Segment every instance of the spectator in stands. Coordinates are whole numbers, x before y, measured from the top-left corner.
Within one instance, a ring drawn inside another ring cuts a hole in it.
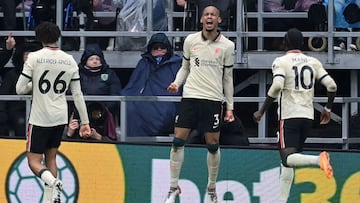
[[[219,29],[223,31],[234,31],[236,27],[235,28],[236,10],[236,0],[176,0],[177,4],[177,5],[181,6],[185,8],[185,4],[188,8],[186,9],[195,10],[192,8],[194,4],[196,7],[196,11],[193,16],[194,19],[192,21],[192,27],[185,29],[188,30],[196,30],[201,29],[201,24],[199,24],[202,13],[201,12],[205,7],[209,5],[213,5],[217,7],[220,11],[220,13],[222,21],[219,25]]]
[[[114,71],[110,68],[106,62],[102,51],[98,44],[88,44],[82,55],[79,67],[80,78],[82,91],[84,95],[105,95],[120,96],[122,88],[120,80]],[[118,102],[112,101],[109,102],[98,101],[94,102],[87,102],[88,111],[90,123],[92,130],[91,138],[99,140],[117,140],[116,133],[115,118],[112,112],[119,112],[119,107]],[[75,108],[69,122],[68,128],[66,133],[67,137],[73,137],[78,138],[78,133],[76,133],[79,126],[78,116]]]
[[[169,0],[154,0],[153,3],[153,30],[156,31],[167,31],[168,29],[168,20],[166,10],[168,8]]]
[[[353,31],[359,31],[360,29],[360,10],[359,8],[360,4],[360,0],[334,0],[334,26],[336,31],[346,32]],[[357,50],[355,39],[355,37],[348,47],[347,46],[346,47],[347,43],[346,37],[337,37],[334,43],[334,50],[338,51],[342,50],[346,50],[348,48],[355,50]],[[328,0],[324,0],[325,5],[328,5]]]
[[[147,30],[147,8],[146,6],[149,1],[143,0],[121,0],[119,6],[121,9],[119,14],[119,18],[117,30],[137,33],[135,32],[141,32]],[[152,13],[153,15],[152,22],[152,31],[164,31],[168,30],[168,24],[166,12],[166,8],[168,7],[168,0],[153,0],[153,9]],[[135,36],[133,37],[117,37],[116,42],[116,49],[121,50],[138,50],[145,51],[147,41],[146,37]]]
[[[317,4],[320,0],[263,0],[263,10],[266,12],[307,12],[312,4]],[[280,18],[274,17],[272,18],[268,18],[264,19],[264,31],[286,31],[291,28],[295,27],[303,31],[314,31],[313,26],[309,23],[307,18]],[[267,50],[282,50],[284,49],[282,41],[282,37],[273,37],[271,38],[265,38],[264,43],[264,48]]]
[[[0,51],[0,67],[2,67],[6,65],[10,59],[12,55],[13,51],[14,46],[15,48],[16,42],[14,38],[12,35],[12,33],[11,32],[7,38],[6,37],[5,44],[6,44],[5,49],[1,50]]]
[[[264,0],[264,11],[269,12],[281,12],[296,11],[294,12],[301,11],[308,11],[308,10],[312,4],[316,4],[323,0]]]
[[[6,41],[7,49],[6,53],[3,55],[4,52],[1,52],[1,66],[2,68],[12,56],[12,64],[15,66],[10,68],[8,67],[1,69],[1,77],[0,94],[7,95],[16,95],[16,83],[21,72],[22,71],[24,62],[27,58],[28,53],[31,52],[36,51],[42,48],[41,43],[34,41],[30,42],[26,42],[23,44],[17,44],[11,35],[10,35]],[[1,135],[8,135],[14,133],[15,136],[25,137],[26,127],[26,105],[24,101],[0,101],[0,129]],[[16,44],[16,48],[13,57],[12,55],[15,42]]]
[[[56,0],[36,0],[32,5],[32,15],[34,22],[33,28],[39,24],[44,21],[47,21],[55,23],[56,21]]]
[[[147,13],[146,6],[149,1],[145,0],[120,0],[120,3],[118,3],[118,7],[121,7],[120,16],[120,23],[120,27],[128,31],[142,31],[146,30],[147,25],[147,16],[146,11]],[[168,30],[168,26],[166,10],[169,4],[169,0],[152,0],[153,8],[152,16],[153,18],[152,30],[157,31],[164,31]]]
[[[167,85],[171,83],[175,78],[178,71],[181,65],[181,57],[175,54],[168,38],[164,33],[157,33],[152,35],[147,45],[147,51],[141,55],[141,58],[133,72],[128,83],[122,92],[122,95],[127,96],[181,96],[181,91],[175,94],[167,93]],[[173,102],[155,102],[137,101],[135,102],[127,102],[126,107],[127,105],[127,136],[147,136],[168,135],[173,133],[173,129],[177,103]]]
[[[8,75],[9,69],[4,67],[7,64],[11,57],[16,43],[14,39],[10,34],[6,40],[6,45],[5,49],[1,50],[0,55],[0,68],[1,66],[0,75],[0,94],[5,95],[9,93],[10,85],[7,81],[9,77]],[[0,136],[8,136],[9,134],[8,116],[7,105],[8,101],[0,101]]]
[[[0,0],[0,4],[2,9],[3,14],[4,12],[3,22],[3,26],[2,30],[15,30],[16,28],[16,9],[15,0]]]
[[[25,9],[23,10],[28,11],[30,10],[33,3],[33,0],[20,0],[20,3],[19,0],[16,2],[18,3],[16,7],[16,9],[20,10]]]
[[[86,29],[86,30],[103,31],[116,31],[117,18],[121,8],[117,8],[116,4],[111,0],[95,0],[93,1],[92,2],[92,8],[93,12],[111,12],[115,13],[111,16],[107,17],[96,17],[94,13],[93,23],[92,21]],[[113,50],[114,46],[114,42],[113,38],[109,37],[88,37],[87,36],[86,41],[87,44],[92,43],[98,43],[100,46],[102,50]]]

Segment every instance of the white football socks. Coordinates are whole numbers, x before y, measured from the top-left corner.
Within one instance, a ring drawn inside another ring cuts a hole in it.
[[[214,153],[207,152],[207,156],[208,174],[208,183],[207,187],[211,188],[215,188],[219,167],[221,154],[220,156],[220,148],[218,148],[218,150]]]
[[[47,184],[50,186],[54,186],[52,185],[55,183],[56,179],[48,169],[44,169],[40,172],[40,176],[41,180],[42,180]]]
[[[311,155],[306,155],[298,153],[293,153],[295,154],[290,154],[287,158],[287,165],[288,165],[292,167],[311,166],[314,165],[316,166],[319,166],[319,156]]]
[[[290,192],[294,176],[294,169],[292,168],[286,167],[281,164],[280,184],[280,193],[279,202],[282,203],[286,203],[288,199]]]
[[[182,164],[184,160],[184,147],[176,147],[176,150],[174,150],[174,145],[171,149],[170,154],[170,187],[177,188],[178,186],[178,182],[182,165]]]

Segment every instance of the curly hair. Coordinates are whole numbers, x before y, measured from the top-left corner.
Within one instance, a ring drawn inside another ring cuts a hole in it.
[[[46,44],[51,43],[57,42],[61,34],[59,27],[55,24],[47,21],[45,21],[43,22],[37,26],[36,25],[35,31],[36,39],[41,42]]]

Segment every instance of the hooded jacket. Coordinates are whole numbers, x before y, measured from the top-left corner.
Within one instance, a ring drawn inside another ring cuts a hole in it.
[[[84,95],[112,95],[117,96],[121,95],[122,87],[120,80],[115,71],[109,68],[109,66],[106,62],[102,51],[100,47],[96,44],[88,44],[81,57],[80,63],[78,64],[79,68],[81,87]],[[86,62],[88,58],[93,55],[96,55],[100,57],[101,62],[102,66],[98,67],[99,71],[93,72],[88,68],[86,66]],[[112,110],[116,110],[116,102],[106,102],[107,107]]]
[[[151,38],[148,43],[146,52],[140,56],[142,57],[133,72],[128,83],[122,92],[122,95],[127,96],[177,96],[181,95],[181,91],[175,94],[167,92],[168,85],[175,80],[176,75],[181,65],[181,57],[175,54],[169,40],[164,33],[156,33]],[[127,136],[131,136],[135,137],[140,136],[153,136],[173,133],[175,113],[176,113],[176,102],[127,102]],[[155,57],[151,55],[151,46],[158,43],[164,44],[168,51],[168,52],[158,64]]]

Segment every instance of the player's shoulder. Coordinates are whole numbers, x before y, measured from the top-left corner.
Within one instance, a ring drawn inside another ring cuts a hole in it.
[[[42,55],[44,50],[45,49],[39,49],[39,50],[31,52],[28,53],[28,57],[33,57],[38,55]]]
[[[235,46],[235,43],[229,39],[229,38],[222,34],[220,34],[219,38],[220,36],[219,41],[221,42],[228,46],[233,47],[231,46]]]
[[[271,67],[273,71],[276,70],[280,70],[280,69],[284,70],[284,68],[288,66],[284,65],[285,64],[287,64],[292,60],[288,59],[288,56],[286,54],[281,56],[275,57],[275,58],[272,63],[272,67]]]
[[[187,41],[200,40],[201,38],[201,32],[194,32],[196,33],[192,33],[186,36],[185,41]]]
[[[317,58],[313,56],[307,55],[306,55],[309,60],[315,63],[321,64],[320,60]]]
[[[58,54],[63,56],[66,57],[73,58],[73,54],[72,56],[71,54],[66,52],[62,50],[58,50]]]

